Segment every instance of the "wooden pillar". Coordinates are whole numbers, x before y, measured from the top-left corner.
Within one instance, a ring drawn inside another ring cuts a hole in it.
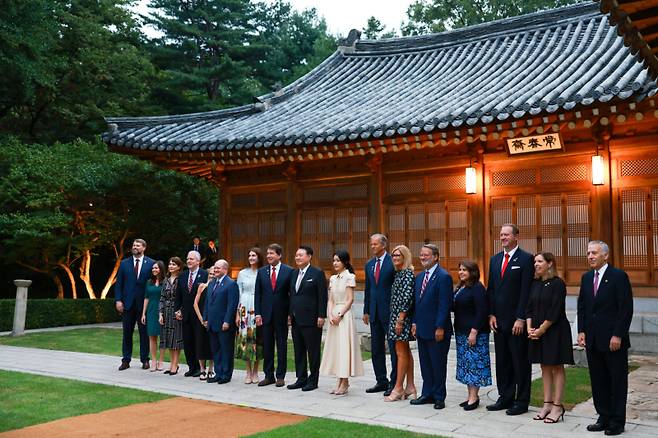
[[[383,159],[381,154],[376,154],[366,161],[366,165],[369,167],[371,174],[369,184],[369,194],[370,198],[369,207],[369,234],[378,233],[386,233],[384,221],[383,200],[384,186],[382,167]]]
[[[231,245],[229,229],[230,229],[230,221],[228,213],[229,209],[228,198],[228,191],[226,186],[227,176],[223,171],[223,169],[214,169],[213,172],[212,182],[217,188],[218,192],[218,231],[217,235],[220,241],[216,243],[220,256],[230,261],[231,257]]]
[[[284,259],[289,265],[294,266],[294,254],[298,246],[301,233],[300,226],[300,213],[298,210],[299,193],[298,184],[296,180],[298,169],[294,164],[290,164],[283,173],[287,180],[286,196],[287,200],[286,229],[286,242],[281,242],[284,247]]]

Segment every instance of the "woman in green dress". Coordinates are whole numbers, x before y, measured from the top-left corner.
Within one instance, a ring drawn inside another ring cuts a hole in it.
[[[150,369],[151,372],[158,371],[162,371],[162,366],[164,358],[164,349],[160,349],[160,358],[156,363],[157,342],[160,335],[159,310],[159,305],[163,279],[164,281],[165,270],[164,263],[158,259],[153,265],[150,279],[146,284],[144,301],[141,322],[147,326],[147,333],[149,337],[150,355],[152,359]]]

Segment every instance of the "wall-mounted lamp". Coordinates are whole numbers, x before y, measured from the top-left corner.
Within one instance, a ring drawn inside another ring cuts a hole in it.
[[[597,151],[597,155],[592,156],[592,185],[604,185],[604,160],[603,156],[599,155]]]
[[[475,194],[476,192],[477,179],[476,170],[470,163],[469,166],[465,170],[465,190],[467,194]]]

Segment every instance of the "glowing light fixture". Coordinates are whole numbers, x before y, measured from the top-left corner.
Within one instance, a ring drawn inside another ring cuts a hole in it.
[[[604,161],[603,156],[596,154],[598,155],[592,156],[592,185],[604,185]]]
[[[465,186],[466,190],[465,190],[467,194],[475,194],[476,190],[477,180],[476,169],[470,165],[465,170]]]

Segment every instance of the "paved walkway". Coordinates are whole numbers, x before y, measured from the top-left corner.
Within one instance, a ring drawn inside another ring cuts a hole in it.
[[[440,411],[434,410],[431,405],[412,406],[405,402],[389,403],[382,402],[380,394],[366,394],[365,389],[373,384],[374,378],[370,362],[365,364],[366,376],[351,379],[350,393],[344,397],[327,394],[335,380],[321,377],[319,390],[306,393],[269,386],[265,388],[243,384],[244,371],[236,371],[232,382],[226,385],[209,384],[179,375],[171,377],[160,373],[152,373],[134,367],[122,372],[116,370],[120,360],[111,356],[6,346],[0,345],[0,369],[24,372],[153,391],[175,395],[283,412],[385,426],[432,434],[460,437],[574,437],[581,435],[594,418],[590,413],[567,413],[565,422],[554,425],[545,425],[532,420],[532,413],[515,417],[508,416],[501,412],[488,412],[482,407],[472,412],[465,412],[457,406],[465,397],[465,387],[454,380],[455,361],[453,351],[449,357],[449,367],[447,408]],[[658,436],[658,422],[629,420],[626,437],[648,438]],[[496,398],[495,390],[490,389],[482,395],[483,405]],[[286,379],[289,384],[295,380],[290,372]],[[420,374],[417,369],[416,381],[420,382]]]

